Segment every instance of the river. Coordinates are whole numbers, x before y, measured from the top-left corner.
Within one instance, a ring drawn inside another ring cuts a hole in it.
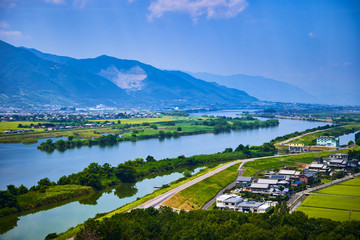
[[[143,140],[135,142],[122,142],[115,146],[102,148],[98,146],[77,148],[61,152],[55,151],[49,154],[36,149],[37,144],[30,145],[16,144],[0,144],[0,188],[4,190],[9,183],[18,186],[22,184],[28,187],[36,184],[39,179],[48,177],[55,182],[61,176],[80,171],[90,163],[95,162],[102,164],[107,162],[115,166],[120,163],[140,157],[145,158],[148,154],[158,159],[182,155],[189,156],[197,154],[212,153],[222,151],[228,147],[236,148],[240,144],[259,145],[281,135],[328,124],[321,122],[316,122],[280,119],[279,126],[268,128],[241,130],[218,134],[204,134],[164,139],[165,140],[153,139]],[[94,216],[98,213],[110,211],[135,200],[154,191],[154,189],[182,177],[182,173],[173,173],[168,175],[144,180],[133,185],[123,185],[117,189],[102,193],[94,199],[74,201],[58,207],[29,214],[15,218],[6,227],[6,233],[0,235],[0,239],[43,239],[48,233],[55,232],[60,233]],[[227,111],[198,113],[199,117],[204,114],[234,116],[239,112]]]

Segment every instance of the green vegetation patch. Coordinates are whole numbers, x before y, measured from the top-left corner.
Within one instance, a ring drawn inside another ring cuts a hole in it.
[[[301,206],[308,207],[314,207],[327,209],[344,210],[348,210],[359,211],[360,213],[360,198],[350,197],[341,196],[325,195],[315,194],[317,195],[311,195],[305,200]]]
[[[304,136],[299,138],[289,142],[292,143],[303,143],[306,145],[315,145],[316,143],[316,138],[320,136],[333,136],[337,137],[342,135],[352,133],[360,129],[360,126],[358,125],[346,125],[348,126],[344,126],[330,129],[323,131],[317,132],[310,134]]]
[[[351,196],[355,196],[360,197],[360,185],[355,186],[351,185],[345,185],[339,184],[331,187],[327,188],[317,191],[318,193],[327,194],[340,195]]]
[[[239,164],[236,164],[206,179],[183,190],[167,200],[162,204],[171,207],[178,209],[190,210],[199,209],[208,201],[215,196],[217,192],[227,185],[236,180]]]
[[[310,217],[321,218],[328,218],[332,220],[339,221],[345,221],[349,220],[349,210],[339,210],[323,208],[310,207],[306,206],[301,206],[296,210],[303,212]],[[360,220],[360,212],[351,211],[350,219],[353,220]]]
[[[93,192],[92,188],[88,186],[70,185],[59,185],[55,186],[51,186],[47,188],[43,191],[29,191],[28,193],[24,194],[18,196],[18,200],[19,208],[23,210],[31,209],[37,207],[57,202],[78,196],[86,194]]]

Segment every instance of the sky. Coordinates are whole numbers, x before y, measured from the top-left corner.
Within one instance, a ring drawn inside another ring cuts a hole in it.
[[[360,105],[360,0],[194,0],[0,0],[0,39],[16,46],[23,46],[54,54],[79,58],[93,58],[104,54],[123,59],[135,59],[162,69],[179,70],[194,72],[205,72],[222,75],[243,74],[267,77],[292,84],[302,88],[318,98],[318,103],[323,103]]]

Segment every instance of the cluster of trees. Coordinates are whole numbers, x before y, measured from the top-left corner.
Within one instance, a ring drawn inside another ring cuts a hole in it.
[[[74,147],[89,146],[97,145],[104,146],[111,146],[121,141],[121,138],[116,134],[107,134],[109,135],[104,135],[94,139],[88,139],[82,140],[78,139],[74,139],[73,136],[69,136],[67,140],[59,140],[54,143],[51,139],[49,139],[45,142],[41,143],[37,148],[42,151],[51,152],[55,150],[55,149],[59,151],[64,151],[67,149],[76,148]]]
[[[117,214],[112,217],[98,221],[91,219],[86,221],[80,232],[76,236],[76,240],[99,239],[198,239],[226,239],[230,240],[234,239],[267,239],[271,240],[276,239],[293,240],[314,239],[318,240],[331,239],[357,239],[360,235],[360,221],[353,221],[339,222],[328,219],[320,218],[309,218],[303,213],[297,211],[289,215],[283,208],[277,208],[273,214],[253,214],[228,211],[217,211],[219,210],[208,211],[202,210],[173,212],[169,207],[162,207],[158,210],[153,208],[143,209],[135,209],[130,212]]]
[[[355,134],[355,142],[359,147],[360,145],[360,132],[359,132]],[[357,159],[359,159],[358,157]]]
[[[217,133],[224,132],[232,130],[251,129],[266,127],[278,126],[279,125],[279,121],[277,119],[273,119],[264,121],[261,121],[256,119],[251,116],[240,117],[233,118],[229,117],[220,117],[213,119],[208,119],[203,121],[197,122],[195,122],[195,126],[197,124],[201,124],[207,126],[214,126],[213,132]]]

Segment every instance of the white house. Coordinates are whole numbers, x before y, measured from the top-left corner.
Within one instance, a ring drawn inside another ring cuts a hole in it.
[[[225,194],[218,196],[216,199],[216,207],[219,209],[228,209],[235,210],[236,206],[240,203],[244,201],[243,200],[240,196],[234,194],[228,195],[230,194]]]
[[[315,144],[322,146],[335,147],[339,146],[339,138],[335,138],[334,136],[321,136],[317,138],[317,143]]]

